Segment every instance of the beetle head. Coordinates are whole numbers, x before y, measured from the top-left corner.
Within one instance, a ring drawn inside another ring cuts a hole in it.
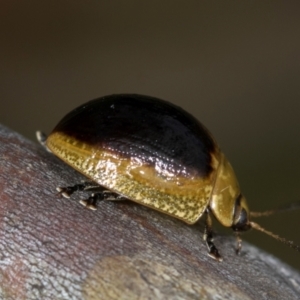
[[[235,208],[233,224],[231,227],[235,232],[239,232],[246,231],[253,228],[266,234],[272,237],[277,240],[282,242],[286,244],[300,253],[300,246],[291,241],[277,235],[272,232],[265,229],[255,222],[250,221],[250,214],[252,217],[267,216],[282,210],[273,210],[265,212],[257,213],[253,213],[249,211],[245,198],[240,194],[237,198]],[[282,209],[283,212],[286,209]],[[297,209],[299,206],[297,204]]]
[[[249,211],[245,197],[241,194],[240,193],[236,200],[234,214],[233,225],[231,226],[234,231],[246,231],[252,228],[249,218],[250,214]]]

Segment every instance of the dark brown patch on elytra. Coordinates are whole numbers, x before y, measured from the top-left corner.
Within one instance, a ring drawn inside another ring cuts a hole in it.
[[[95,150],[99,147],[125,158],[133,158],[143,163],[178,175],[206,177],[212,172],[211,155],[216,149],[215,143],[205,127],[191,115],[182,109],[168,102],[151,97],[139,95],[112,95],[93,100],[75,109],[65,116],[56,127],[53,132],[61,132],[87,144],[91,145]]]

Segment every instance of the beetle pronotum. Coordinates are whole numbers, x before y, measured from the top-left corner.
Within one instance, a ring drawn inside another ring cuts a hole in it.
[[[139,95],[112,95],[90,101],[72,111],[61,120],[48,137],[38,132],[38,139],[47,149],[88,178],[93,182],[67,187],[59,187],[58,192],[68,199],[73,192],[98,188],[98,192],[93,194],[86,200],[80,203],[91,209],[96,209],[96,201],[128,199],[175,217],[193,225],[201,216],[205,214],[205,227],[204,236],[208,249],[208,254],[219,262],[222,258],[213,242],[212,225],[212,214],[222,225],[233,228],[237,235],[237,254],[241,249],[241,239],[238,233],[253,228],[261,231],[287,244],[300,252],[299,246],[264,229],[254,222],[250,220],[250,216],[258,216],[273,213],[250,213],[245,197],[241,193],[235,174],[230,164],[206,128],[191,115],[182,109],[168,102],[151,97]]]

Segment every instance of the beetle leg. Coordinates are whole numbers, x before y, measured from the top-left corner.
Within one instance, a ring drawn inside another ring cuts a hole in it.
[[[82,204],[82,205],[92,210],[96,210],[97,208],[97,206],[96,205],[98,201],[104,200],[103,193],[95,193],[97,194],[93,194],[87,199],[78,201]]]
[[[108,191],[105,188],[96,183],[92,181],[82,181],[82,183],[85,187],[84,186],[84,191],[98,191],[96,192]]]
[[[57,187],[56,189],[60,195],[61,195],[66,198],[70,198],[71,195],[75,192],[79,192],[84,191],[90,189],[91,189],[91,184],[86,182],[81,183],[77,184],[76,184],[72,186],[62,187]],[[94,184],[93,188],[97,187],[96,186]]]
[[[120,201],[127,200],[129,199],[125,197],[116,193],[112,192],[108,190],[104,191],[103,192],[103,193],[105,197],[104,201],[105,200],[112,201]]]
[[[126,198],[116,193],[112,192],[97,184],[93,182],[90,182],[86,181],[88,182],[83,182],[79,184],[76,184],[72,186],[64,187],[57,187],[57,190],[63,197],[68,198],[75,192],[82,191],[92,191],[96,192],[92,194],[88,199],[80,200],[80,203],[84,206],[90,209],[95,210],[97,209],[96,205],[98,201],[107,200],[113,201],[122,200],[126,200]]]
[[[236,237],[237,241],[236,252],[237,255],[240,255],[241,250],[242,246],[242,240],[240,236],[239,232],[236,232]]]
[[[214,259],[221,261],[223,260],[218,250],[215,246],[213,242],[212,222],[212,221],[209,209],[207,209],[205,212],[205,217],[206,215],[204,234],[203,239],[205,240],[208,250],[209,250],[208,255]]]
[[[98,201],[108,200],[111,201],[126,200],[126,198],[118,194],[107,190],[103,190],[102,192],[93,193],[88,199],[84,200],[80,200],[80,204],[92,210],[96,210],[97,208],[96,204],[97,204]]]
[[[77,184],[73,186],[63,187],[57,187],[56,189],[59,193],[61,195],[66,198],[70,198],[71,195],[75,192],[80,191],[84,191],[85,187],[85,184]]]
[[[79,184],[76,184],[72,186],[64,187],[58,187],[56,188],[60,195],[61,195],[66,198],[70,198],[70,197],[74,192],[83,191],[105,191],[107,190],[103,187],[92,182],[85,181]]]

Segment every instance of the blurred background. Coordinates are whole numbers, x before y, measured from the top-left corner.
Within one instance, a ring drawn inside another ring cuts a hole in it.
[[[91,99],[114,93],[139,93],[158,97],[173,102],[190,112],[209,128],[234,167],[243,191],[253,211],[264,210],[300,200],[300,16],[300,1],[168,1],[134,1],[130,0],[100,1],[70,1],[40,0],[24,1],[7,0],[1,1],[0,20],[0,54],[1,58],[0,79],[0,122],[30,139],[35,140],[35,130],[40,129],[48,133],[64,115],[77,106]],[[300,244],[300,210],[257,220],[260,224],[277,233]],[[277,256],[300,271],[300,254],[261,233],[253,231],[244,235],[244,239]],[[231,230],[225,230],[226,234],[231,235]],[[223,233],[221,226],[216,228]]]

